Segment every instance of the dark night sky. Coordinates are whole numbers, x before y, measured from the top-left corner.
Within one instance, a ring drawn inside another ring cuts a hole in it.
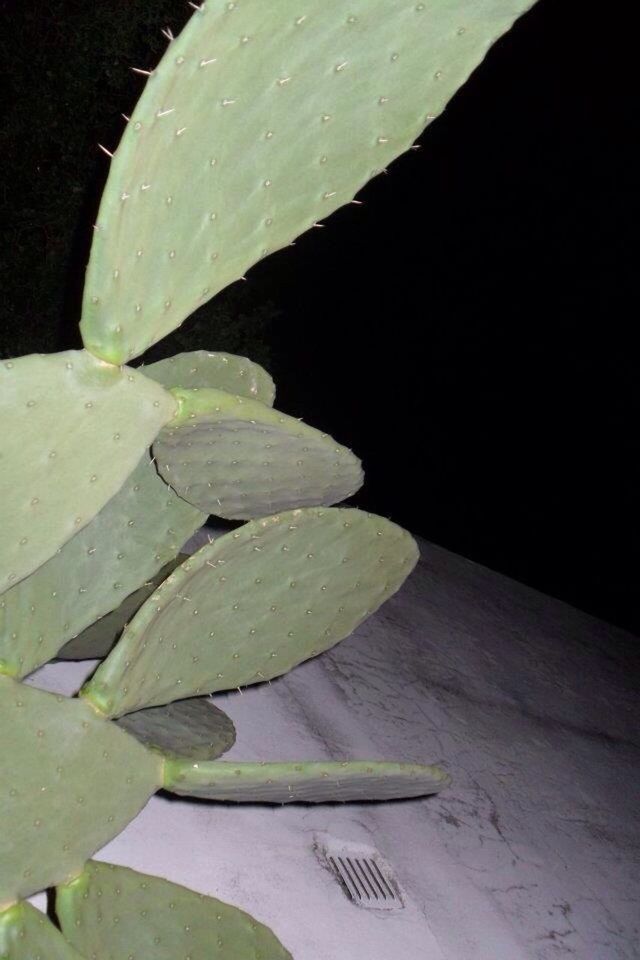
[[[331,431],[361,454],[368,469],[367,487],[358,501],[448,547],[596,613],[638,629],[637,424],[637,360],[628,338],[634,291],[630,248],[632,181],[629,123],[635,112],[615,58],[621,56],[620,39],[581,4],[542,0],[498,45],[445,112],[421,139],[423,150],[405,155],[361,194],[365,206],[348,208],[252,273],[250,280],[281,303],[286,314],[278,326],[280,404]]]
[[[573,0],[541,0],[492,51],[464,89],[421,139],[423,149],[407,154],[360,194],[364,206],[351,206],[249,272],[247,285],[255,302],[270,299],[282,313],[272,332],[273,364],[282,409],[328,431],[363,457],[368,481],[356,501],[445,546],[619,624],[640,632],[636,585],[639,547],[636,504],[638,484],[636,355],[629,341],[635,289],[631,274],[636,165],[631,158],[635,95],[625,71],[625,24]],[[56,0],[61,38],[72,26],[76,0]],[[29,7],[9,1],[15,44],[20,44],[20,16],[29,17]],[[74,273],[80,277],[87,251],[79,242]],[[40,171],[57,190],[55,162]],[[97,198],[88,196],[83,219]],[[205,347],[216,348],[215,330]],[[114,115],[132,104],[113,105]],[[38,48],[37,32],[27,41]]]

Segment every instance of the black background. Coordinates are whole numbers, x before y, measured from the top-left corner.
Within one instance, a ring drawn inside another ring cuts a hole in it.
[[[277,379],[279,407],[326,430],[363,456],[368,483],[355,502],[393,519],[438,543],[618,624],[640,631],[636,584],[639,548],[637,518],[637,353],[631,342],[635,286],[632,270],[637,164],[631,155],[636,111],[625,48],[631,25],[571,0],[542,0],[491,51],[486,61],[421,139],[422,150],[408,153],[362,192],[363,205],[346,208],[249,273],[248,278],[190,320],[162,349],[236,349],[268,364]],[[181,1],[104,0],[97,6],[66,0],[41,5],[10,0],[3,5],[3,171],[0,210],[8,230],[3,247],[1,356],[78,346],[79,298],[93,219],[108,166],[95,143],[117,144],[120,112],[130,110],[141,87],[127,67],[154,65],[165,45],[158,28],[169,24],[177,31],[190,12]]]

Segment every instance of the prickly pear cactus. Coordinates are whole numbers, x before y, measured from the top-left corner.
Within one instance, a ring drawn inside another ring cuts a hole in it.
[[[236,738],[232,722],[208,702],[207,695],[280,676],[343,639],[402,585],[418,559],[413,538],[385,519],[335,505],[351,495],[363,482],[359,459],[329,437],[272,409],[276,389],[268,373],[244,358],[201,350],[135,369],[124,365],[180,324],[193,310],[260,260],[351,199],[364,183],[410,146],[530,0],[353,0],[347,9],[341,0],[204,0],[150,76],[113,159],[95,230],[81,321],[84,350],[16,358],[0,365],[0,731],[0,960],[120,960],[122,956],[206,960],[215,941],[219,960],[253,956],[273,960],[291,957],[271,931],[238,909],[168,883],[90,859],[161,789],[214,801],[285,803],[395,798],[435,793],[449,781],[438,767],[389,761],[235,763],[219,759]],[[107,658],[74,699],[40,691],[20,680],[56,655]],[[178,551],[209,514],[250,521],[185,558]],[[56,925],[24,901],[35,892],[56,887]]]

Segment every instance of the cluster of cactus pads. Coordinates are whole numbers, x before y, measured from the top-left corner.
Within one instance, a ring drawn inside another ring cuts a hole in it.
[[[335,505],[351,496],[363,482],[359,460],[330,437],[272,408],[275,387],[267,372],[244,358],[202,351],[135,368],[127,365],[248,268],[351,199],[365,182],[411,145],[529,0],[206,0],[194,14],[150,76],[114,156],[95,228],[81,322],[84,350],[21,357],[0,364],[0,957],[4,960],[179,960],[290,957],[270,931],[240,910],[164,881],[89,859],[132,819],[158,789],[214,800],[280,803],[377,799],[430,794],[448,781],[437,767],[392,762],[236,763],[218,759],[234,741],[233,723],[207,700],[207,694],[269,680],[338,643],[398,589],[417,561],[417,546],[407,533],[383,518]],[[21,681],[36,668],[56,657],[105,659],[75,698],[51,695]],[[246,522],[185,558],[179,549],[210,515]],[[46,888],[55,888],[55,923],[26,901]]]

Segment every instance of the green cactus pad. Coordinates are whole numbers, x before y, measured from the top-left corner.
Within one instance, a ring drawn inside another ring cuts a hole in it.
[[[0,423],[12,425],[10,430],[3,429],[0,469],[0,594],[48,560],[59,548],[81,530],[118,491],[160,429],[175,413],[176,401],[165,389],[132,369],[113,367],[80,350],[48,355],[31,355],[0,363]]]
[[[178,566],[188,558],[188,554],[180,554],[166,565],[150,580],[124,600],[118,608],[105,615],[81,632],[78,636],[67,642],[57,654],[57,659],[68,660],[102,659],[110,652],[125,627],[146,600],[173,571]]]
[[[59,888],[56,893],[56,912],[65,935],[82,956],[99,960],[212,960],[291,960],[291,956],[268,928],[238,908],[156,877],[139,873],[130,869],[94,861],[87,864],[83,874],[70,884]]]
[[[128,822],[135,817],[162,782],[162,761],[122,730],[100,716],[85,702],[45,693],[7,677],[0,677],[0,729],[3,739],[0,764],[0,905],[12,902],[78,875],[88,857],[119,833]]]
[[[433,0],[424,3],[389,0],[335,0],[221,1],[207,0],[170,47],[149,79],[113,158],[99,214],[87,276],[81,328],[86,347],[99,357],[123,364],[180,325],[187,316],[267,254],[279,248],[347,202],[370,179],[404,151],[439,113],[484,57],[489,47],[530,4],[531,0]]]
[[[197,388],[213,388],[259,401],[272,407],[275,397],[275,385],[270,375],[259,365],[243,357],[225,353],[198,350],[179,354],[139,368],[144,374],[162,384],[168,389],[179,387],[190,389]]]
[[[80,954],[68,943],[46,915],[27,903],[18,903],[4,912],[0,912],[0,960],[83,960]]]
[[[328,436],[259,402],[212,389],[188,390],[176,389],[171,392],[179,403],[179,413],[160,433],[153,447],[159,473],[181,497],[206,512],[228,519],[250,519],[298,507],[332,504],[344,500],[356,492],[363,483],[361,464],[353,453]]]
[[[157,581],[158,570],[174,558],[184,543],[206,521],[207,515],[187,503],[165,484],[146,451],[143,458],[118,492],[87,525],[36,571],[0,596],[0,662],[4,662],[4,672],[23,677],[56,655],[66,641],[75,636],[75,648],[84,650],[99,637],[101,645],[110,649],[115,639],[113,629],[121,628],[173,568],[163,569]],[[114,616],[104,624],[100,618],[114,610]],[[81,634],[86,627],[90,630],[89,639]]]
[[[200,762],[185,761],[170,761],[165,768],[165,788],[177,794],[221,801],[272,803],[304,802],[309,803],[374,800],[384,800],[422,796],[438,792],[450,783],[449,775],[436,766],[396,762],[364,761],[263,763],[237,763],[224,761]]]
[[[106,715],[117,716],[145,706],[263,681],[283,674],[302,661],[334,646],[397,590],[416,564],[419,551],[410,535],[387,520],[354,509],[316,508],[292,511],[250,523],[219,538],[193,555],[144,605],[83,691]]]
[[[141,742],[149,749],[156,751],[166,758],[181,760],[187,758],[191,761],[211,761],[222,755],[233,746],[236,736],[234,724],[226,714],[207,699],[200,697],[180,701],[158,707],[153,707],[131,713],[120,718],[116,723]]]

